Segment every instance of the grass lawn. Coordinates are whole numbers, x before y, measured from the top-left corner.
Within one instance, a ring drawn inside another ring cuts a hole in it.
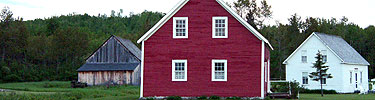
[[[320,94],[300,94],[300,100],[375,100],[375,94],[368,94],[364,95],[354,94],[325,94],[323,98]]]
[[[113,86],[109,88],[108,88],[104,86],[98,86],[83,88],[70,88],[70,82],[60,81],[46,81],[42,82],[34,82],[12,83],[8,83],[0,84],[0,89],[9,89],[13,91],[7,92],[0,92],[0,99],[3,100],[13,100],[18,99],[25,100],[23,99],[42,100],[46,100],[44,99],[53,100],[68,100],[85,99],[89,100],[96,99],[103,100],[107,99],[114,100],[112,99],[133,100],[138,99],[139,95],[139,87],[137,86],[124,86],[126,85],[118,86]]]
[[[139,86],[113,86],[109,88],[102,86],[98,86],[83,88],[70,88],[70,82],[54,81],[46,81],[42,82],[33,82],[11,83],[6,83],[0,84],[0,89],[9,89],[13,91],[7,92],[0,92],[0,100],[59,100],[74,100],[78,99],[89,100],[135,100],[139,97]],[[318,94],[300,94],[300,100],[375,100],[375,94],[360,95],[356,94],[327,94],[322,97]],[[276,100],[282,100],[281,98]]]

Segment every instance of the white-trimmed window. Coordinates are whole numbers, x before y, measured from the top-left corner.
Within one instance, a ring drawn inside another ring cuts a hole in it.
[[[228,38],[228,17],[213,17],[212,20],[212,38]]]
[[[173,17],[173,38],[188,38],[188,17]]]
[[[350,84],[352,84],[352,71],[350,71]]]
[[[303,63],[307,63],[307,53],[306,55],[307,51],[308,50],[302,50],[301,54],[302,56],[301,55],[301,60]]]
[[[360,73],[360,82],[362,85],[362,70]]]
[[[212,60],[212,81],[227,81],[227,60]]]
[[[323,83],[321,84],[326,84],[326,79],[328,78],[322,78],[321,82]]]
[[[302,72],[302,84],[308,84],[308,72]]]
[[[321,51],[322,57],[322,62],[326,63],[327,61],[327,50],[323,50]]]
[[[187,81],[187,60],[172,60],[172,81]]]

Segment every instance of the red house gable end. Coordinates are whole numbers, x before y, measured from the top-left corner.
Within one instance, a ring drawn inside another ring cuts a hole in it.
[[[141,97],[166,96],[179,96],[196,97],[205,95],[208,96],[214,95],[226,97],[236,96],[247,97],[261,97],[261,65],[262,41],[255,36],[234,17],[228,12],[215,0],[190,0],[162,26],[150,37],[143,44],[143,57],[143,80]],[[214,59],[227,59],[227,81],[211,81],[211,61]],[[212,17],[228,17],[228,38],[212,38]],[[172,81],[172,60],[178,60],[181,59],[187,59],[187,81]],[[188,38],[173,38],[173,17],[188,17]],[[268,54],[264,56],[270,56]]]

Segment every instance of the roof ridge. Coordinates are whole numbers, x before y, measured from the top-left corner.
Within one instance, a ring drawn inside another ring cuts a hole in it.
[[[328,47],[332,49],[332,52],[336,53],[338,57],[342,59],[343,61],[343,63],[354,64],[358,64],[369,65],[369,64],[365,58],[354,48],[340,36],[336,35],[322,33],[316,32],[314,32],[319,39]]]

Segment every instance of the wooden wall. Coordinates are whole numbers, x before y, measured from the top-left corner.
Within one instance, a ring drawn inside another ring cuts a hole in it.
[[[188,38],[176,39],[173,38],[173,18],[171,18],[162,26],[146,41],[144,41],[144,51],[143,88],[143,97],[166,96],[174,96],[174,95],[190,97],[196,97],[204,95],[215,95],[223,97],[231,97],[235,96],[242,97],[261,97],[261,62],[261,53],[262,41],[260,40],[229,13],[215,0],[190,0],[187,4],[178,11],[173,17],[188,17],[189,25],[188,33]],[[212,38],[212,17],[218,17],[216,16],[224,17],[224,16],[228,17],[228,38]],[[211,81],[212,73],[212,59],[227,59],[227,81]],[[187,59],[187,81],[172,81],[172,77],[171,62],[176,59]]]
[[[111,81],[116,84],[122,84],[139,85],[140,83],[140,66],[138,66],[132,71],[97,71],[78,72],[78,81],[88,83],[88,85],[103,85]],[[112,36],[86,60],[86,63],[140,63],[140,60],[139,60],[126,48],[118,41],[116,39],[114,36]]]
[[[91,86],[94,85],[105,85],[109,83],[121,85],[124,84],[135,85],[139,85],[140,81],[141,80],[137,77],[140,75],[136,75],[135,76],[134,71],[97,71],[95,72],[78,72],[78,81],[86,83]]]
[[[121,44],[113,36],[107,40],[95,53],[88,58],[86,62],[89,63],[116,63],[133,62],[141,62],[132,54]]]

